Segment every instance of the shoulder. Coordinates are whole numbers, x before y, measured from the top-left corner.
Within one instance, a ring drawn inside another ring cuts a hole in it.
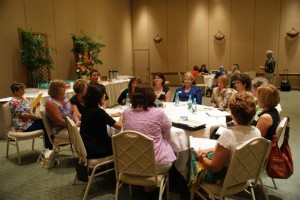
[[[168,92],[169,91],[169,87],[164,85],[163,87],[163,91]]]

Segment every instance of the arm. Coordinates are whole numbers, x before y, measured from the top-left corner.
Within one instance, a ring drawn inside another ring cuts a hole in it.
[[[265,137],[268,130],[271,125],[272,127],[273,121],[272,117],[268,114],[266,113],[262,115],[261,115],[258,120],[257,123],[256,127],[260,130],[262,138],[263,137]]]
[[[51,116],[55,123],[56,124],[63,127],[66,127],[65,120],[62,118],[61,113],[58,106],[53,102],[49,101],[46,104],[45,109],[46,107],[46,112]]]
[[[206,169],[208,169],[212,171],[217,172],[221,170],[224,167],[228,160],[230,155],[230,151],[219,144],[218,143],[214,152],[213,159],[211,160],[203,156],[199,157],[198,158],[199,161],[202,162]]]
[[[114,124],[113,127],[117,129],[121,129],[123,126],[123,114],[121,114],[119,121]]]
[[[165,102],[171,102],[171,96],[170,89],[165,95]]]
[[[77,122],[78,120],[79,122],[81,118],[81,114],[78,109],[76,105],[75,104],[71,104],[71,108],[72,106],[74,120]]]
[[[121,105],[125,105],[125,103],[126,95],[128,91],[127,89],[124,89],[121,93],[119,97],[118,98],[117,102],[119,102],[117,103]]]

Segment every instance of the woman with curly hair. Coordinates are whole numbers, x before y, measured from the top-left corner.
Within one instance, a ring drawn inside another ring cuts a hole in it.
[[[203,181],[210,183],[222,183],[226,175],[227,169],[234,151],[236,147],[244,143],[248,140],[252,138],[261,136],[259,129],[253,126],[251,126],[251,122],[255,114],[256,110],[256,106],[254,98],[252,94],[247,92],[239,92],[232,95],[229,100],[229,108],[232,117],[236,125],[231,127],[223,132],[217,141],[216,147],[211,149],[202,150],[198,150],[196,153],[198,160],[203,164],[205,169],[207,169],[207,174]]]

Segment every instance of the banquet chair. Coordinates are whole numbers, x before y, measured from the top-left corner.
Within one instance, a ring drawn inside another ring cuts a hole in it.
[[[159,187],[159,200],[161,200],[164,190],[166,190],[166,196],[168,200],[169,180],[168,172],[164,174],[157,174],[156,164],[154,152],[154,148],[153,139],[150,138],[141,133],[134,131],[124,131],[112,136],[113,155],[115,168],[116,178],[117,182],[116,185],[116,189],[115,200],[118,200],[119,190],[120,186],[124,183],[129,184],[129,188],[130,196],[132,196],[132,190],[131,185],[152,186]]]
[[[285,116],[280,122],[276,130],[277,141],[279,141],[280,138],[282,134],[285,130],[285,129],[288,124],[290,120],[288,116]],[[272,181],[273,184],[275,189],[277,189],[277,188],[274,178],[271,177]]]
[[[70,149],[72,152],[74,158],[74,153],[70,139],[66,139],[53,137],[52,130],[50,123],[46,115],[45,106],[41,106],[40,110],[40,114],[44,125],[48,136],[49,140],[51,143],[53,147],[54,154],[57,159],[57,164],[59,164],[59,152],[63,150],[59,149],[63,146],[70,145]]]
[[[263,192],[266,200],[268,200],[268,196],[265,189],[261,179],[260,174],[265,165],[266,165],[271,146],[271,142],[262,137],[257,137],[251,139],[237,147],[233,154],[232,158],[229,165],[223,184],[212,184],[204,182],[198,185],[198,187],[192,188],[191,193],[191,199],[193,199],[195,193],[203,199],[207,199],[205,193],[209,195],[210,199],[221,199],[227,196],[235,194],[244,191],[252,195],[252,200],[255,200],[254,187],[256,187],[259,181]],[[250,188],[250,192],[246,189],[249,187]]]
[[[178,76],[180,85],[183,85],[184,82],[182,76],[180,72],[178,72]]]
[[[34,146],[35,138],[38,138],[43,139],[44,144],[45,146],[44,136],[43,138],[44,133],[42,129],[40,130],[33,131],[27,132],[16,132],[13,126],[11,113],[10,108],[10,102],[6,102],[6,103],[2,105],[3,109],[4,124],[6,129],[9,130],[7,134],[7,147],[6,156],[8,159],[9,145],[13,145],[16,146],[17,153],[18,159],[18,163],[20,166],[21,162],[21,161],[19,149],[19,141],[32,139],[32,150],[34,150]]]
[[[107,164],[113,163],[113,157],[111,156],[95,159],[88,159],[86,150],[80,134],[77,127],[73,121],[68,117],[65,118],[70,137],[72,143],[78,156],[79,156],[79,164],[85,164],[83,165],[87,167],[88,178],[88,182],[84,195],[83,199],[87,199],[87,197],[93,178],[104,174],[114,170],[114,168],[107,168]],[[77,171],[73,181],[73,185],[74,185],[78,177],[77,173]],[[104,170],[98,171],[96,170],[102,168],[106,168]]]
[[[200,74],[196,75],[195,78],[196,86],[201,88],[202,92],[202,95],[204,95],[208,86],[205,82],[204,80],[204,76]]]

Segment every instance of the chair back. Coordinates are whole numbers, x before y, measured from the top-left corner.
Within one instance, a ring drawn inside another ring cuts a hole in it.
[[[288,124],[290,120],[288,116],[285,116],[280,122],[276,130],[276,131],[277,140],[278,142],[283,132]]]
[[[251,180],[255,180],[254,186],[256,185],[259,179],[262,170],[266,164],[269,154],[271,146],[271,142],[262,137],[257,137],[247,141],[243,144],[237,147],[233,154],[227,173],[225,178],[220,196],[225,196],[236,193],[243,190],[247,182]]]
[[[13,126],[12,119],[12,117],[10,107],[10,102],[6,102],[6,103],[2,105],[3,109],[3,116],[5,128],[9,128]]]
[[[81,136],[76,125],[73,120],[71,120],[67,115],[65,119],[66,120],[67,128],[69,133],[70,139],[71,142],[74,147],[77,154],[82,162],[87,163],[87,153]]]
[[[203,75],[199,74],[198,73],[195,77],[195,80],[196,84],[205,84],[204,77]]]
[[[50,125],[49,121],[46,115],[45,106],[44,105],[40,106],[40,114],[45,128],[49,139],[53,146],[54,142],[52,138],[52,129]]]
[[[115,167],[116,177],[118,181],[118,173],[124,173],[129,175],[147,177],[151,176],[155,177],[155,182],[158,183],[157,176],[154,148],[153,140],[141,133],[134,131],[124,131],[120,133],[112,136],[112,140],[113,154]]]
[[[183,80],[182,76],[180,72],[178,72],[178,76],[180,84],[182,85],[184,81]]]

